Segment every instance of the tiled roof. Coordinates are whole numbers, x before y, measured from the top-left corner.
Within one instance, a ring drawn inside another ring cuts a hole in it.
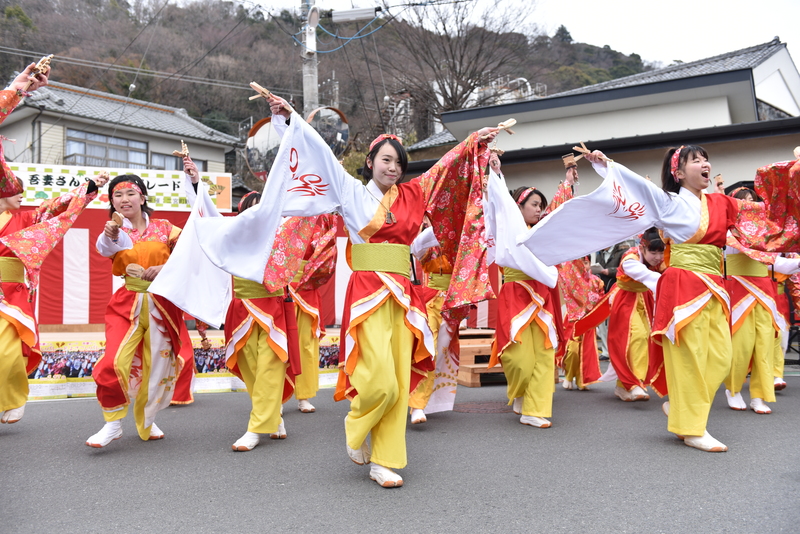
[[[426,148],[430,148],[443,145],[450,144],[457,142],[456,138],[446,129],[412,145],[407,148],[408,151],[412,151]]]
[[[25,100],[26,104],[38,107],[43,106],[46,111],[154,131],[166,133],[189,139],[200,139],[231,146],[239,143],[237,138],[215,130],[189,117],[185,110],[152,103],[57,82],[51,82],[45,87],[41,88]]]
[[[777,37],[770,42],[708,58],[686,63],[679,63],[662,68],[575,89],[551,95],[547,98],[567,96],[666,81],[757,67],[767,59],[786,46]]]

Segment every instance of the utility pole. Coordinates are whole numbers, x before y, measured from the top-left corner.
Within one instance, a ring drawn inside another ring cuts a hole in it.
[[[316,45],[316,28],[319,21],[319,8],[315,6],[315,0],[302,0],[301,10],[305,24],[303,31],[303,42],[304,46],[301,53],[303,63],[302,67],[303,77],[303,114],[306,118],[313,110],[319,108],[318,75],[318,63]]]

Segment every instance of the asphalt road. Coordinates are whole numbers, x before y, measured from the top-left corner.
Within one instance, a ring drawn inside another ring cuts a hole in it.
[[[15,425],[0,425],[0,533],[188,532],[577,532],[652,533],[658,532],[747,533],[800,531],[800,470],[795,456],[800,446],[800,377],[790,376],[770,416],[729,410],[720,392],[712,409],[708,431],[730,447],[729,453],[705,453],[688,448],[667,431],[659,400],[626,404],[613,397],[613,384],[596,385],[588,392],[556,390],[551,429],[538,429],[518,424],[518,417],[503,406],[505,387],[500,385],[458,389],[457,408],[496,413],[452,412],[430,415],[427,423],[408,428],[409,466],[402,471],[405,487],[385,490],[368,479],[368,467],[354,465],[345,454],[343,422],[349,403],[334,403],[331,389],[319,391],[316,414],[300,414],[293,399],[285,412],[288,440],[264,440],[250,453],[233,453],[230,446],[246,429],[250,401],[245,393],[198,394],[194,405],[168,408],[156,420],[167,438],[152,443],[138,440],[131,416],[123,422],[125,435],[104,449],[91,449],[83,442],[103,425],[95,399],[29,403],[24,419]]]

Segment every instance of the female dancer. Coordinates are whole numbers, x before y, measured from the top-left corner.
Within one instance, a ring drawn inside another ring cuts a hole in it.
[[[566,307],[567,315],[564,324],[564,338],[567,342],[561,345],[556,355],[558,362],[564,370],[563,388],[569,390],[589,390],[588,385],[598,381],[601,376],[596,339],[596,326],[581,328],[581,323],[604,298],[604,282],[590,271],[590,256],[559,265],[559,288]]]
[[[0,243],[0,276],[2,291],[0,303],[0,400],[0,423],[17,423],[23,416],[29,390],[27,377],[38,366],[41,359],[38,338],[38,327],[34,310],[35,297],[34,292],[38,283],[38,271],[44,258],[60,240],[80,213],[96,196],[99,187],[107,183],[108,175],[102,174],[90,180],[75,192],[44,202],[33,210],[19,211],[24,187],[5,162],[0,144]],[[30,64],[12,83],[8,88],[0,92],[0,123],[4,120],[27,94],[24,89],[35,90],[47,84],[49,70],[34,76],[35,64]]]
[[[665,246],[656,228],[649,228],[641,237],[639,246],[631,248],[624,254],[617,272],[617,282],[610,297],[611,307],[609,318],[609,358],[618,378],[614,393],[620,399],[627,402],[649,400],[649,396],[646,392],[646,383],[649,361],[649,351],[650,335],[655,303],[654,298],[658,281],[664,269],[663,261]]]
[[[337,251],[336,240],[337,218],[332,213],[317,217],[312,236],[305,251],[302,266],[288,288],[295,305],[297,328],[302,373],[296,379],[294,394],[298,401],[298,409],[303,413],[314,413],[316,408],[308,401],[315,396],[319,388],[319,342],[325,335],[325,326],[321,319],[321,303],[319,289],[334,275]]]
[[[424,304],[410,280],[409,246],[418,233],[425,211],[451,218],[451,231],[439,235],[436,215],[432,216],[438,240],[451,239],[460,244],[462,229],[473,222],[468,220],[459,228],[455,219],[469,205],[477,205],[481,192],[480,156],[497,132],[497,128],[484,128],[450,151],[431,171],[408,182],[400,183],[407,167],[407,155],[399,139],[391,135],[382,135],[372,141],[362,174],[368,181],[366,187],[340,170],[330,152],[304,153],[304,157],[328,158],[330,191],[326,190],[328,210],[336,209],[342,216],[350,238],[349,254],[353,271],[345,298],[339,380],[335,400],[351,399],[351,408],[345,421],[348,455],[357,465],[372,462],[370,477],[384,487],[400,487],[404,480],[392,470],[406,466],[405,430],[409,391],[428,368],[433,350],[431,333],[425,321]],[[282,99],[272,96],[270,102],[275,122],[291,118],[294,133],[303,126],[293,121],[303,121],[298,115],[290,115],[288,104]],[[309,143],[317,139],[312,132],[301,131]],[[477,248],[479,239],[476,235],[467,246]],[[414,371],[412,380],[412,363],[425,369]],[[372,451],[366,442],[371,435]]]
[[[662,405],[668,416],[668,429],[684,439],[686,445],[708,452],[726,452],[727,446],[712,437],[706,429],[708,416],[715,393],[730,370],[732,349],[729,322],[729,298],[722,277],[722,253],[728,229],[736,226],[738,217],[755,208],[740,205],[740,201],[718,194],[705,194],[704,190],[709,186],[711,168],[705,148],[691,145],[667,150],[662,168],[662,189],[615,163],[610,163],[601,152],[586,155],[601,175],[606,176],[614,166],[619,195],[634,194],[641,200],[637,206],[625,204],[628,220],[652,221],[665,235],[667,269],[658,281],[653,334],[662,341],[667,384],[670,400]],[[532,239],[527,244],[535,247],[537,240]],[[537,239],[546,239],[545,232]],[[565,209],[562,216],[570,216]]]
[[[545,429],[551,426],[552,406],[554,389],[555,358],[554,353],[563,335],[562,330],[561,303],[557,289],[548,286],[546,281],[532,278],[533,269],[519,269],[524,265],[511,265],[498,256],[496,263],[504,268],[504,281],[498,300],[498,323],[489,364],[490,368],[501,363],[508,383],[507,395],[515,413],[521,415],[520,423]],[[577,176],[576,168],[570,168],[553,201],[549,206],[543,193],[534,187],[522,187],[514,191],[512,198],[524,220],[509,221],[508,231],[516,235],[537,224],[542,217],[573,196],[572,186]],[[495,229],[494,239],[498,240],[501,230]],[[539,262],[534,258],[526,258],[532,263]]]
[[[114,293],[106,311],[106,348],[104,354],[96,363],[92,377],[97,385],[97,395],[106,423],[100,431],[88,438],[86,445],[97,448],[103,447],[122,436],[121,420],[127,415],[132,395],[136,399],[134,414],[139,437],[143,440],[161,440],[165,435],[154,422],[156,413],[170,404],[177,375],[185,362],[181,350],[192,350],[181,310],[162,297],[148,292],[148,288],[166,262],[182,230],[166,220],[151,218],[152,210],[147,204],[147,189],[140,176],[125,174],[114,178],[109,184],[110,214],[118,213],[124,217],[122,225],[108,221],[95,246],[100,254],[112,260],[112,274],[125,277],[125,284]]]
[[[727,288],[731,297],[732,363],[730,372],[725,380],[727,402],[731,409],[743,411],[748,408],[740,394],[749,371],[750,408],[758,414],[772,413],[766,402],[775,402],[774,371],[773,359],[775,351],[780,351],[781,331],[786,329],[786,323],[778,302],[776,275],[792,275],[800,270],[799,260],[781,257],[776,253],[757,252],[744,247],[729,234],[726,255]],[[749,202],[757,198],[755,192],[745,187],[732,192],[730,196]]]
[[[270,439],[285,439],[287,435],[282,415],[281,405],[291,397],[295,387],[296,376],[300,374],[299,356],[296,337],[297,327],[293,306],[286,302],[287,294],[282,283],[276,288],[267,289],[266,284],[261,284],[237,277],[233,278],[233,297],[225,320],[226,364],[233,373],[245,382],[252,403],[247,432],[231,446],[234,451],[250,451],[261,442],[258,434],[270,434]],[[286,262],[298,266],[315,220],[296,217],[287,220],[281,228],[276,238],[287,253]],[[250,192],[239,203],[239,214],[261,202],[261,193]]]

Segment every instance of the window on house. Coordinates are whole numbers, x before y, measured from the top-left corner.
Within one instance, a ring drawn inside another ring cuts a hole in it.
[[[182,158],[176,156],[156,153],[151,153],[151,169],[170,170],[183,170],[183,165]],[[207,172],[207,161],[194,159],[193,160],[200,172]]]
[[[66,155],[64,159],[64,164],[119,168],[147,169],[147,152],[148,146],[146,142],[137,141],[76,130],[67,129]]]

